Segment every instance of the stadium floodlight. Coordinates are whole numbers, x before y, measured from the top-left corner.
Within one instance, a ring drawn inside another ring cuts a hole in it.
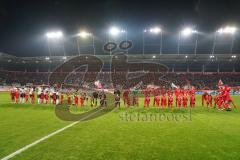
[[[52,39],[58,39],[63,37],[63,33],[61,31],[57,31],[55,32],[48,32],[46,35],[47,38]]]
[[[216,58],[215,57],[214,55],[210,55],[211,60],[212,58]]]
[[[149,31],[150,33],[157,34],[161,32],[162,32],[161,28],[157,27],[152,27],[154,28],[150,28]]]
[[[217,44],[217,38],[218,36],[227,35],[231,35],[232,38],[231,43],[230,49],[230,53],[232,53],[234,46],[235,36],[236,30],[237,32],[237,27],[233,26],[227,26],[223,28],[219,28],[215,33],[213,44],[212,54],[213,53],[215,52],[215,48]]]
[[[78,35],[79,36],[82,38],[85,38],[91,36],[91,33],[85,31],[81,31]]]
[[[192,34],[197,33],[197,31],[189,27],[186,28],[185,28],[181,31],[181,35],[186,36],[190,36]]]
[[[121,33],[126,33],[126,30],[118,28],[119,27],[111,27],[109,30],[109,34],[113,36],[116,36],[120,34]]]
[[[218,29],[217,32],[217,33],[222,34],[235,34],[235,33],[237,30],[237,28],[233,26],[226,26],[226,27]]]
[[[76,38],[77,42],[77,47],[79,55],[81,54],[81,51],[79,42],[79,38],[78,37],[82,38],[80,39],[84,39],[88,38],[92,39],[92,44],[91,45],[93,49],[94,54],[95,56],[95,38],[94,34],[86,31],[81,31],[77,34]]]
[[[237,56],[235,55],[233,55],[230,57],[235,59]]]
[[[61,59],[66,60],[68,58],[65,56]]]
[[[118,27],[112,27],[109,29],[109,33],[113,36],[117,36],[121,31]]]
[[[186,58],[188,58],[187,54],[185,57]]]
[[[146,44],[145,43],[145,34],[149,34],[147,33],[153,34],[157,36],[160,35],[159,49],[159,53],[161,56],[162,52],[162,48],[163,34],[162,29],[160,27],[154,26],[156,27],[152,27],[148,29],[144,29],[142,33],[142,47],[143,45],[142,49],[142,53],[144,56],[145,52],[145,45],[148,45]]]
[[[45,60],[49,60],[50,58],[49,57],[45,57]]]
[[[181,46],[180,42],[183,36],[184,37],[188,37],[194,34],[196,35],[195,42],[194,52],[195,56],[197,54],[198,40],[198,31],[190,27],[187,27],[183,29],[178,33],[178,44],[177,53],[180,54],[180,44]]]
[[[153,54],[152,58],[156,58],[155,54],[154,56]]]

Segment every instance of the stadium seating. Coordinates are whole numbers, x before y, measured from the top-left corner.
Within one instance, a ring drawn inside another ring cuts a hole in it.
[[[209,88],[212,89],[216,88],[217,83],[220,78],[223,82],[232,86],[239,86],[240,82],[240,74],[236,73],[209,73],[205,74],[201,73],[174,73],[170,72],[165,75],[158,73],[150,72],[146,78],[141,79],[142,83],[146,85],[152,83],[158,85],[162,85],[169,86],[172,82],[177,85],[183,86],[189,83],[199,89]],[[48,78],[50,74],[49,72],[24,72],[14,71],[16,72],[10,71],[0,71],[0,83],[12,84],[13,83],[19,83],[23,85],[27,83],[42,84],[48,84]],[[72,74],[66,79],[65,83],[72,84],[80,84],[84,76],[84,72],[78,72],[73,74]],[[97,79],[106,84],[106,86],[111,86],[110,72],[99,72]],[[117,75],[117,79],[114,80],[115,84],[124,85],[123,79],[119,78],[125,76],[125,72],[118,72]],[[88,74],[88,76],[84,78],[86,82],[93,82],[95,78],[95,74]],[[61,76],[61,72],[57,75]],[[135,74],[131,74],[132,76]]]

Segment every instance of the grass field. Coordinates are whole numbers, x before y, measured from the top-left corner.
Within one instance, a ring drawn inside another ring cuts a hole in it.
[[[171,115],[171,113],[190,116],[190,112],[186,109],[178,110],[160,110],[152,107],[148,109],[115,109],[109,113],[91,120],[81,122],[61,132],[15,156],[11,159],[36,160],[58,160],[67,159],[71,160],[86,159],[144,159],[148,160],[153,159],[180,159],[184,160],[197,159],[210,159],[235,160],[240,159],[240,113],[237,109],[230,112],[205,109],[200,108],[200,97],[197,97],[198,106],[191,111],[191,119],[171,120],[164,119],[152,120],[148,119],[132,120],[123,119],[122,116],[126,114],[131,115],[139,114],[144,115],[154,115],[162,113]],[[12,104],[9,100],[9,93],[0,93],[0,159],[41,138],[59,129],[72,123],[60,120],[55,115],[53,106],[48,105]],[[84,112],[90,110],[90,107],[83,109],[72,108],[72,112]],[[240,96],[233,96],[234,100],[238,107],[240,106]]]

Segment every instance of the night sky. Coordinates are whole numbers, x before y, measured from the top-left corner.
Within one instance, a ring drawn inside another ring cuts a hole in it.
[[[121,0],[66,0],[32,0],[28,1],[24,0],[0,0],[0,52],[3,52],[19,56],[29,56],[44,55],[48,54],[47,51],[46,39],[44,35],[48,30],[61,29],[68,38],[77,33],[82,28],[86,28],[101,38],[101,34],[105,32],[108,27],[112,25],[121,25],[125,27],[130,31],[140,31],[144,28],[150,25],[156,25],[160,24],[168,32],[173,34],[178,31],[181,27],[188,24],[197,26],[197,28],[203,32],[212,32],[223,25],[228,24],[238,25],[238,21],[240,20],[240,2],[237,0],[233,1],[229,0],[192,0],[160,0],[156,1],[150,0],[127,1]],[[73,54],[75,48],[70,46],[66,46],[66,53]]]

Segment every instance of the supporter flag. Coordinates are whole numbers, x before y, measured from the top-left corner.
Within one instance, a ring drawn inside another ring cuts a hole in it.
[[[171,83],[171,87],[174,88],[179,88],[173,83]]]
[[[103,87],[101,82],[98,80],[94,82],[95,87],[99,89],[101,89]]]
[[[218,86],[220,86],[224,85],[221,79],[219,79],[218,84]]]

